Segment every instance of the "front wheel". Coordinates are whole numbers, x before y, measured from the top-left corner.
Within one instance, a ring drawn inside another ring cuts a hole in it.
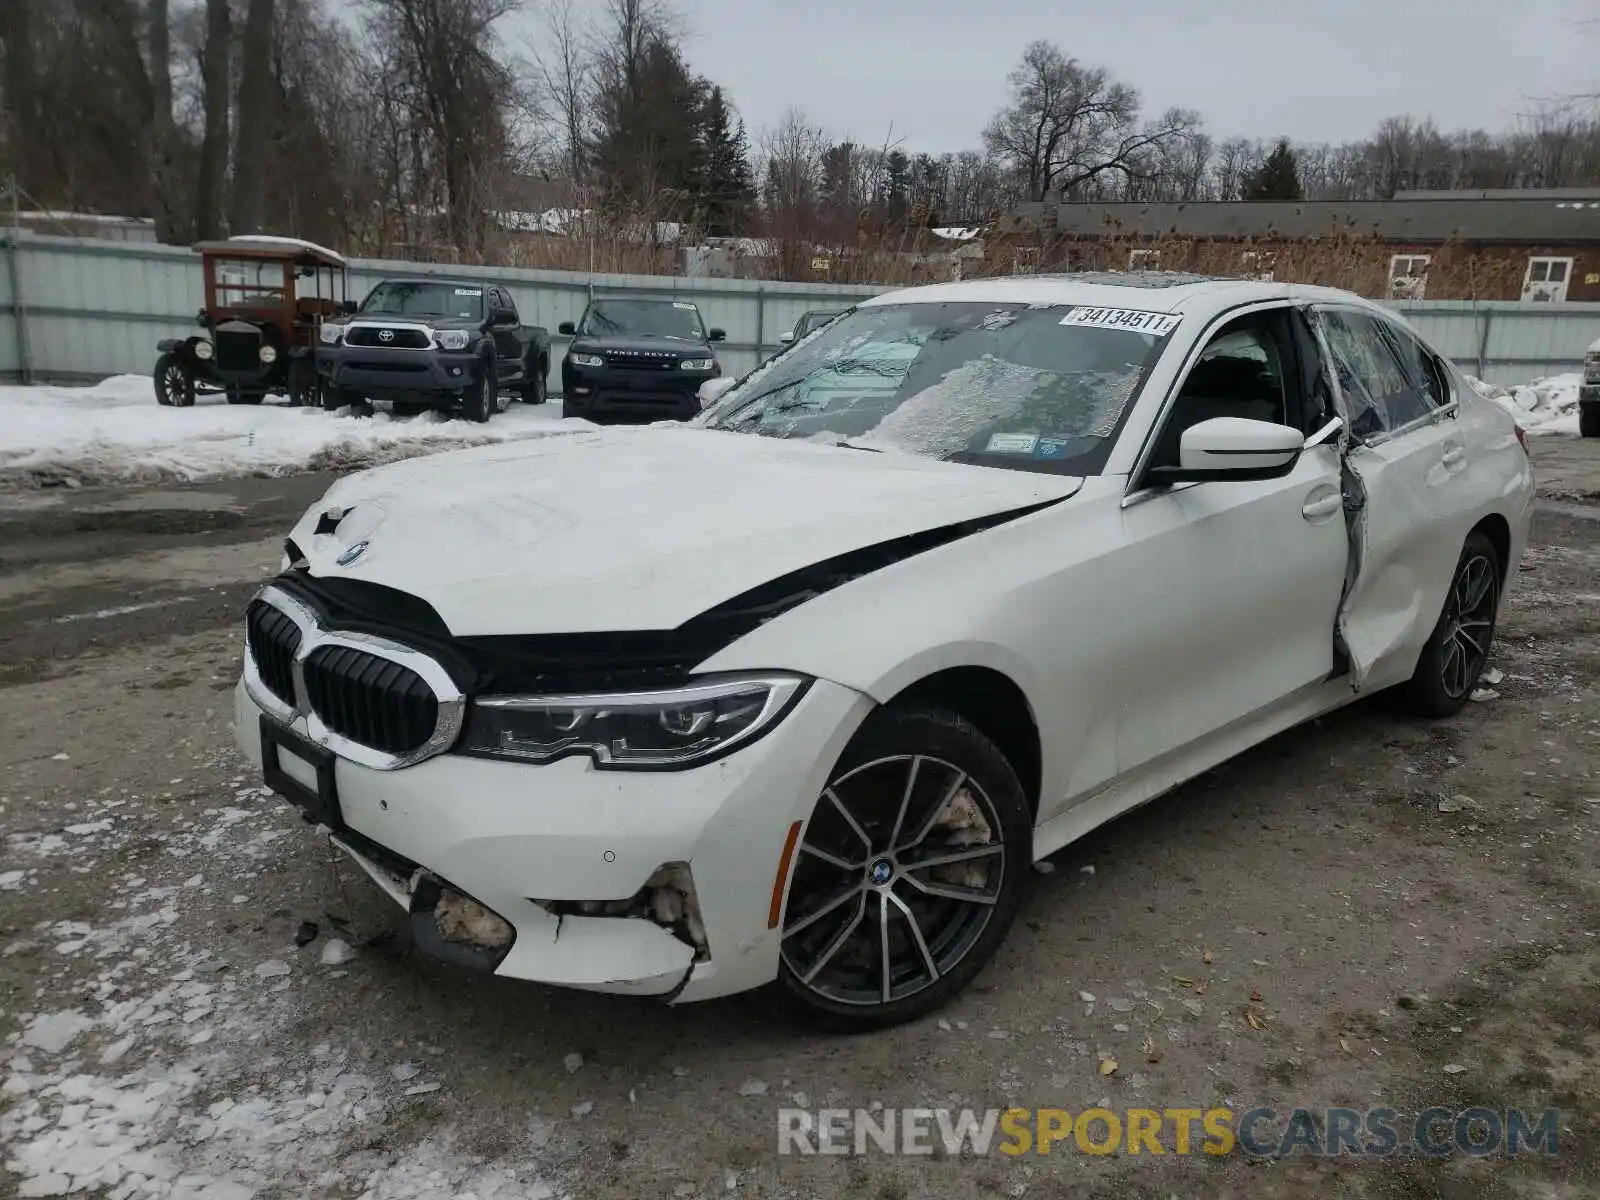
[[[158,359],[153,374],[155,393],[159,406],[188,407],[194,404],[195,391],[193,380],[177,352],[164,352]]]
[[[236,387],[228,387],[226,391],[226,402],[232,405],[258,405],[262,403],[265,397],[264,393],[254,392],[248,392]]]
[[[954,998],[994,956],[1015,917],[1031,857],[1032,817],[1026,796],[1012,768],[994,744],[967,721],[946,711],[883,711],[869,719],[843,754],[816,806],[795,857],[783,923],[778,990],[803,1018],[842,1033],[879,1029],[923,1016]]]
[[[1497,620],[1503,568],[1495,547],[1483,533],[1475,531],[1466,538],[1437,626],[1420,656],[1414,675],[1400,690],[1406,708],[1424,717],[1441,717],[1453,715],[1463,707],[1487,664]]]
[[[1579,428],[1580,436],[1584,438],[1600,438],[1600,404],[1580,405],[1579,410]]]
[[[288,402],[290,407],[321,407],[320,382],[313,365],[308,358],[300,358],[291,365],[288,376]]]
[[[462,412],[465,419],[478,423],[486,423],[493,413],[496,405],[495,374],[493,364],[484,363],[479,379],[467,387],[462,396]]]

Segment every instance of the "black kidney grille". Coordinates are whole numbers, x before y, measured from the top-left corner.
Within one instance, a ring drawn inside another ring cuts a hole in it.
[[[347,328],[344,341],[350,346],[385,348],[427,349],[430,344],[428,334],[419,329],[400,327],[385,329],[358,325]],[[381,337],[381,332],[392,335],[386,339]]]
[[[287,704],[295,704],[292,662],[301,642],[301,631],[288,616],[270,604],[257,600],[250,604],[247,611],[247,644],[261,680],[272,693]]]
[[[422,676],[400,664],[359,649],[330,644],[313,650],[302,667],[310,706],[327,728],[351,740],[389,754],[406,755],[420,748],[433,736],[438,719],[438,700]]]

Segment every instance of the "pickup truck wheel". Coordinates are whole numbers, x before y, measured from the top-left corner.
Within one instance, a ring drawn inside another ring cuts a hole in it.
[[[479,378],[464,391],[462,397],[462,412],[465,419],[478,423],[484,423],[488,421],[494,410],[496,402],[494,378],[494,370],[492,364],[486,363],[482,365]]]
[[[1580,436],[1584,438],[1600,438],[1600,405],[1589,404],[1585,406],[1581,404],[1579,410],[1579,428]]]
[[[529,372],[523,384],[522,395],[523,403],[531,405],[543,405],[547,398],[546,392],[547,384],[544,365],[536,362]]]

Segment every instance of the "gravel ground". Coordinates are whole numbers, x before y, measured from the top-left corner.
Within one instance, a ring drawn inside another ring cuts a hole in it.
[[[232,749],[227,726],[243,599],[274,568],[283,529],[328,483],[326,476],[246,481],[174,490],[39,492],[0,498],[0,1135],[6,1163],[0,1194],[269,1198],[839,1196],[892,1200],[998,1197],[1592,1197],[1600,1194],[1600,877],[1595,829],[1600,821],[1600,443],[1541,438],[1533,449],[1551,489],[1498,640],[1496,694],[1447,722],[1410,723],[1372,701],[1281,737],[1063,851],[1033,882],[1011,941],[967,995],[939,1018],[864,1039],[810,1037],[782,1023],[759,995],[680,1009],[510,983],[431,964],[406,949],[393,912],[252,777]],[[778,1157],[778,1107],[1088,1106],[1120,1108],[1331,1106],[1562,1109],[1558,1156],[1321,1161],[1078,1153],[1068,1145],[1047,1156]]]

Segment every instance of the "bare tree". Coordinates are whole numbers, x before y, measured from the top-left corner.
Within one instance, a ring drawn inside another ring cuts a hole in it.
[[[204,111],[204,122],[201,140],[195,211],[196,235],[203,239],[221,234],[226,180],[230,110],[230,81],[229,60],[232,26],[228,0],[206,0],[205,38],[201,51],[200,71]]]
[[[275,0],[249,0],[239,54],[241,72],[234,148],[229,227],[238,234],[259,232],[263,214],[262,192],[273,147],[270,143],[275,101],[272,72],[273,63]]]
[[[595,32],[584,25],[573,0],[544,0],[540,12],[543,50],[534,52],[534,61],[542,91],[559,124],[563,167],[575,184],[586,177],[596,66],[593,51]]]

